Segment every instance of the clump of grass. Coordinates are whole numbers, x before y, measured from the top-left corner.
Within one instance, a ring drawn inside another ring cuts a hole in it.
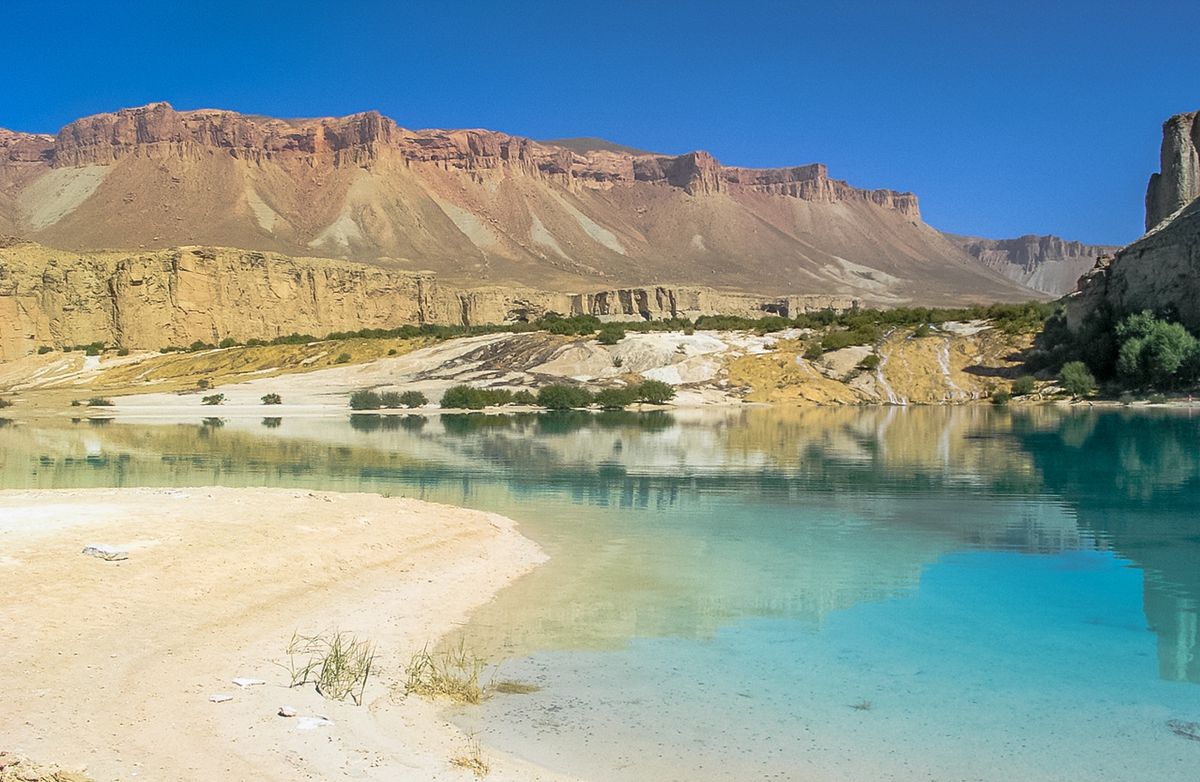
[[[105,407],[114,406],[114,403],[111,399],[103,397],[93,397],[88,400],[86,404],[93,407]]]
[[[453,766],[473,772],[476,777],[482,778],[489,773],[490,767],[483,753],[478,739],[472,734],[468,739],[468,747],[466,753],[451,758],[450,762]]]
[[[364,691],[376,660],[375,643],[338,631],[328,634],[305,636],[295,633],[287,646],[288,663],[286,667],[291,677],[291,688],[312,683],[323,697],[333,700],[343,700],[349,697],[357,705],[361,705]]]
[[[854,704],[849,707],[857,711],[869,711],[873,709],[873,703],[868,700],[861,700]]]
[[[445,698],[458,703],[479,704],[484,696],[484,689],[480,682],[480,675],[485,666],[485,661],[465,649],[465,642],[461,642],[457,648],[435,653],[429,651],[427,647],[413,656],[405,671],[404,695],[414,694],[428,698]]]
[[[350,362],[352,359],[352,355],[346,352],[342,352],[335,358],[334,363],[337,364],[344,364]]]
[[[278,405],[282,404],[282,399],[280,395],[276,393],[269,393],[261,396],[261,403],[264,405]]]
[[[225,399],[225,395],[221,393],[203,396],[202,399],[202,404],[210,406],[221,405]]]

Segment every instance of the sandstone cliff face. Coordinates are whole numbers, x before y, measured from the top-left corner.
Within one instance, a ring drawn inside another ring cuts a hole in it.
[[[1065,295],[1075,289],[1078,279],[1096,265],[1098,257],[1111,255],[1120,248],[1112,246],[1090,245],[1053,236],[1026,235],[1017,238],[996,240],[946,234],[948,237],[979,262],[1011,279],[1038,291],[1057,296]]]
[[[465,290],[441,284],[433,274],[409,272],[350,262],[285,257],[277,254],[203,247],[192,247],[134,254],[108,253],[89,255],[60,252],[24,242],[0,248],[0,359],[12,359],[32,352],[40,345],[62,346],[99,342],[143,349],[233,339],[269,338],[295,332],[316,334],[371,328],[391,328],[411,324],[479,325],[533,320],[546,313],[589,314],[616,320],[639,320],[735,313],[755,317],[770,313],[786,314],[827,308],[846,309],[858,306],[857,300],[830,296],[766,298],[693,287],[620,288],[586,293],[567,293],[515,287],[493,287]]]
[[[1197,179],[1197,113],[1174,116],[1164,124],[1163,161],[1162,171],[1151,178],[1147,201],[1147,225],[1151,227],[1146,235],[1097,266],[1080,280],[1078,292],[1068,300],[1068,324],[1077,330],[1093,312],[1108,310],[1117,316],[1144,309],[1173,314],[1191,330],[1200,332],[1200,186]]]
[[[1147,190],[1146,203],[1146,230],[1150,231],[1200,196],[1200,112],[1190,112],[1173,116],[1164,123],[1160,159],[1161,172],[1151,175]]]
[[[771,169],[730,168],[701,150],[675,157],[616,147],[561,146],[486,130],[408,130],[374,111],[337,118],[283,120],[218,110],[177,111],[166,103],[77,119],[53,137],[4,132],[0,137],[0,231],[80,252],[104,248],[147,250],[211,245],[285,254],[354,260],[413,273],[433,272],[441,282],[464,288],[499,286],[559,291],[690,286],[728,289],[769,296],[806,295],[861,297],[875,304],[939,304],[1028,299],[1032,292],[979,265],[921,220],[919,205],[912,193],[859,189],[831,177],[823,164]]]

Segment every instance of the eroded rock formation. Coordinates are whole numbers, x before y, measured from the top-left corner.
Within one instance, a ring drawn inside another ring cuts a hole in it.
[[[1197,178],[1197,112],[1174,116],[1164,124],[1162,170],[1151,177],[1148,190],[1146,222],[1150,229],[1142,238],[1100,263],[1080,279],[1078,292],[1068,301],[1068,323],[1077,330],[1092,313],[1105,312],[1118,316],[1145,308],[1176,317],[1191,330],[1200,332],[1200,185]]]
[[[581,293],[498,286],[468,289],[442,284],[433,273],[416,273],[345,261],[287,257],[279,254],[205,247],[189,247],[132,254],[112,253],[86,254],[63,252],[12,240],[0,244],[0,360],[28,354],[41,345],[62,346],[95,342],[149,349],[231,337],[235,339],[270,338],[295,332],[322,335],[330,332],[427,324],[479,325],[533,320],[550,311],[563,315],[588,314],[619,320],[644,320],[717,314],[734,314],[756,317],[772,313],[785,315],[825,308],[846,309],[859,305],[857,299],[832,296],[761,297],[692,286],[621,288]]]

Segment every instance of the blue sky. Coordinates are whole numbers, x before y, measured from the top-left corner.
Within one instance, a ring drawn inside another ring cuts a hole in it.
[[[769,166],[825,162],[833,175],[857,185],[917,192],[927,221],[943,230],[997,237],[1050,232],[1091,242],[1125,243],[1141,233],[1145,180],[1157,167],[1161,122],[1172,113],[1200,109],[1195,47],[1200,28],[1200,2],[902,2],[477,2],[173,2],[54,2],[13,2],[4,7],[5,45],[0,51],[0,127],[50,133],[77,116],[165,99],[179,108],[217,107],[278,116],[317,116],[376,108],[408,127],[486,127],[539,138],[590,134],[661,152],[707,149],[728,165]]]

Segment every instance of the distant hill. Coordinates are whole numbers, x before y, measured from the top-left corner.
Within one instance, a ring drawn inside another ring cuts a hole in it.
[[[1121,248],[1113,246],[1090,245],[1050,235],[1027,235],[1010,239],[992,239],[946,234],[948,238],[985,266],[1013,280],[1031,288],[1055,296],[1061,296],[1073,291],[1079,278],[1094,267],[1099,257],[1110,255]]]

